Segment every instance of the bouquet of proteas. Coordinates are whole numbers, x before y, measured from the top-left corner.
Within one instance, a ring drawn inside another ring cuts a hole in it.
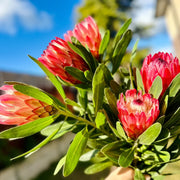
[[[144,174],[149,174],[153,179],[161,174],[161,170],[166,164],[177,161],[180,154],[180,76],[180,65],[179,60],[170,54],[161,52],[145,57],[141,70],[132,66],[132,62],[136,57],[137,42],[132,49],[132,55],[129,61],[129,66],[122,67],[121,62],[125,54],[132,37],[132,32],[128,28],[132,20],[126,21],[109,47],[110,31],[105,31],[103,39],[94,20],[90,16],[82,22],[76,25],[74,30],[66,32],[64,40],[59,38],[52,40],[47,48],[38,60],[30,56],[31,59],[41,67],[62,97],[64,102],[59,101],[57,98],[35,87],[25,84],[17,82],[9,82],[0,88],[6,93],[0,96],[0,123],[10,125],[18,125],[0,133],[0,138],[5,139],[14,139],[23,138],[39,132],[43,135],[47,136],[42,142],[32,149],[15,158],[25,156],[36,151],[49,142],[62,136],[68,132],[72,132],[76,135],[71,143],[65,156],[61,158],[55,170],[55,175],[63,166],[63,175],[68,176],[73,172],[79,161],[89,161],[93,163],[84,172],[90,174],[96,173],[112,166],[129,167],[134,169],[136,180],[144,179]],[[72,86],[77,89],[77,101],[67,98],[62,85]],[[115,73],[119,75],[118,82],[114,76]],[[73,111],[68,110],[69,105],[73,106]]]

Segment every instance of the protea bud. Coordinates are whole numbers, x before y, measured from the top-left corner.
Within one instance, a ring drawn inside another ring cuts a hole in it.
[[[47,48],[43,53],[41,57],[38,59],[41,63],[45,65],[47,69],[55,75],[59,76],[62,79],[67,82],[69,82],[73,84],[79,84],[82,82],[78,80],[65,71],[65,67],[70,66],[78,69],[82,71],[85,71],[89,69],[88,66],[82,58],[77,54],[69,47],[67,42],[57,37],[56,40],[52,40],[48,47]]]
[[[142,95],[141,91],[137,92],[135,88],[131,90],[127,90],[125,94],[125,98],[121,92],[120,98],[121,99],[117,101],[117,108],[119,113],[118,115],[120,122],[121,122],[126,133],[131,139],[135,139],[141,134],[150,126],[154,123],[158,116],[160,111],[159,110],[159,102],[156,98],[152,98],[150,94],[146,94]]]
[[[175,76],[179,73],[180,73],[180,66],[179,61],[177,57],[173,58],[173,55],[171,54],[160,52],[158,52],[152,56],[151,54],[147,56],[144,60],[143,65],[141,69],[141,74],[142,78],[146,93],[148,93],[154,80],[157,76],[160,76],[162,80],[163,88],[161,95],[162,96]]]
[[[6,92],[6,93],[0,96],[0,124],[15,125],[21,125],[35,120],[41,118],[49,116],[55,113],[56,109],[52,106],[31,97],[23,94],[15,90],[12,85],[5,85],[0,88],[0,89]]]
[[[99,48],[101,41],[101,36],[98,27],[93,18],[89,16],[82,22],[76,25],[73,31],[68,31],[67,34],[64,35],[66,41],[67,41],[71,42],[71,38],[72,36],[76,38],[76,39],[80,41],[83,46],[88,47],[94,57],[97,59],[99,58]]]

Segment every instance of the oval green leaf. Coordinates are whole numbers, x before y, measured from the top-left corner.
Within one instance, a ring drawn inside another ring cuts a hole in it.
[[[90,166],[86,169],[85,170],[85,174],[90,174],[88,175],[93,174],[94,174],[102,171],[109,167],[110,167],[114,164],[111,162],[104,162],[100,163],[94,164]]]
[[[99,50],[99,54],[102,55],[105,51],[108,45],[110,38],[110,32],[111,31],[107,30],[100,44]]]
[[[105,85],[104,80],[104,75],[101,64],[96,70],[93,78],[93,85],[92,83],[93,89],[93,102],[95,109],[94,107],[95,111],[95,115],[101,107],[103,103],[104,93],[104,89]]]
[[[156,123],[152,125],[138,137],[138,140],[140,144],[147,145],[151,145],[156,139],[159,135],[161,131],[162,127],[160,123],[156,122],[158,123]]]
[[[57,115],[53,115],[55,116],[50,116],[33,121],[23,125],[14,127],[4,131],[0,133],[0,139],[16,139],[26,137],[34,134],[40,131],[44,128],[49,125],[53,122],[54,122],[57,117]]]
[[[158,99],[161,94],[163,88],[162,84],[162,80],[160,76],[157,76],[153,82],[153,83],[148,93],[153,95],[154,98]]]
[[[73,172],[76,167],[80,157],[82,154],[86,146],[88,138],[88,133],[86,128],[84,128],[84,129],[77,133],[74,139],[69,148],[66,156],[66,160],[64,165],[63,174],[65,177],[69,175]]]
[[[128,167],[132,162],[134,158],[134,148],[133,147],[128,149],[127,150],[120,154],[118,161],[118,164],[123,167]]]

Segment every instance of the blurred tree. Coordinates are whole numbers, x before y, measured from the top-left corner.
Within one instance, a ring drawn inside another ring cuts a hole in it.
[[[77,8],[78,17],[77,20],[78,22],[82,21],[85,17],[92,16],[96,21],[96,22],[102,33],[106,31],[105,30],[109,29],[111,33],[110,35],[111,39],[111,43],[116,34],[119,30],[122,24],[129,18],[128,15],[132,9],[131,3],[132,5],[133,0],[83,0],[81,6],[80,4]],[[133,66],[140,67],[142,63],[143,59],[148,53],[149,49],[142,49],[137,51],[137,55],[135,61],[133,62]],[[147,34],[145,33],[148,27],[140,26],[142,27],[136,27],[134,24],[133,28],[133,32],[139,35],[140,36]],[[129,61],[131,53],[127,53],[127,54],[124,58],[122,63],[125,65]],[[107,53],[107,57],[110,52],[108,51]]]
[[[83,4],[77,9],[78,13],[78,21],[81,21],[88,16],[92,16],[96,21],[96,22],[102,31],[103,30],[109,29],[111,33],[111,38],[113,38],[118,30],[120,29],[122,23],[126,21],[128,19],[127,12],[131,7],[130,6],[130,5],[133,0],[83,0]]]

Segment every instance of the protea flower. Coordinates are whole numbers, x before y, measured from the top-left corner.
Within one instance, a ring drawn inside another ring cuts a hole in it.
[[[148,93],[153,82],[156,77],[159,76],[162,78],[163,88],[161,95],[162,96],[175,76],[179,73],[180,73],[180,66],[179,61],[177,57],[173,58],[173,55],[171,54],[160,52],[158,52],[152,56],[151,54],[147,56],[144,60],[143,65],[141,69],[141,72],[142,78],[146,93]]]
[[[98,54],[100,44],[101,42],[101,36],[98,27],[93,18],[89,16],[82,22],[76,25],[73,31],[68,31],[67,34],[64,35],[66,41],[67,41],[71,42],[71,38],[72,36],[79,40],[83,46],[88,47],[94,57],[97,59],[99,58],[99,52]]]
[[[1,90],[5,91],[5,94],[1,95],[0,98],[0,124],[15,125],[21,125],[37,119],[49,116],[55,113],[56,109],[53,107],[43,102],[26,95],[23,94],[17,91],[13,88],[13,85],[5,85],[1,87],[0,88]]]
[[[73,84],[80,84],[81,82],[75,78],[65,71],[65,67],[68,66],[70,66],[78,69],[82,71],[85,71],[89,69],[88,66],[82,58],[77,54],[69,47],[67,42],[57,37],[56,40],[52,40],[51,42],[45,51],[43,52],[42,56],[38,59],[41,63],[45,65],[47,69],[55,75],[59,76],[62,79],[67,82],[69,82]]]
[[[119,113],[118,115],[119,119],[122,124],[124,129],[127,134],[131,139],[135,139],[141,134],[150,126],[154,123],[158,116],[160,111],[159,110],[159,102],[156,98],[152,98],[150,94],[146,94],[142,95],[141,91],[137,92],[135,88],[131,90],[127,90],[125,94],[125,99],[123,94],[121,92],[120,98],[121,99],[117,101],[117,108]]]

